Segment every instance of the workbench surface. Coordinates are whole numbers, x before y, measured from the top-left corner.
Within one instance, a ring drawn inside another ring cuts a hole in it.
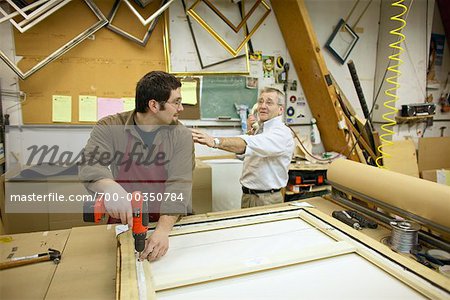
[[[57,265],[52,262],[42,262],[0,271],[0,299],[64,299],[68,298],[87,299],[115,299],[117,244],[114,227],[110,225],[97,225],[99,226],[78,227],[66,230],[9,235],[0,236],[1,261],[5,261],[12,252],[14,257],[18,257],[45,252],[51,247],[62,252],[61,262]],[[335,210],[339,210],[343,208],[321,197],[307,199],[306,201],[329,215]],[[378,241],[388,236],[390,232],[387,228],[380,227],[376,230],[368,229],[363,230],[367,235]],[[183,219],[193,221],[202,219],[201,214]],[[208,217],[223,213],[207,213]],[[272,206],[281,207],[289,205],[290,203]],[[12,251],[14,247],[18,247],[16,251]]]

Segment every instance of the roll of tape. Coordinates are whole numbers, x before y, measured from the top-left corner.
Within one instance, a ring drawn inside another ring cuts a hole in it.
[[[439,267],[439,272],[442,274],[447,277],[450,277],[450,265],[444,265]]]
[[[449,265],[450,263],[450,253],[447,252],[443,250],[437,249],[430,249],[426,252],[426,256],[431,262],[436,263],[440,265]]]
[[[295,112],[294,108],[293,107],[289,107],[287,110],[287,115],[290,117],[294,116]]]
[[[291,103],[295,103],[297,99],[297,97],[293,95],[291,96],[290,97],[290,101]]]
[[[276,64],[279,69],[283,69],[284,63],[284,59],[280,56],[278,56],[276,62]]]

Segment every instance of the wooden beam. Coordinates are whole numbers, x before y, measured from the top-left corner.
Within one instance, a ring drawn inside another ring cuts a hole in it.
[[[437,0],[437,2],[441,17],[444,30],[446,36],[447,44],[450,48],[450,2],[446,0]]]
[[[313,116],[317,121],[318,126],[324,146],[327,151],[346,152],[353,146],[346,141],[344,131],[338,127],[338,123],[341,119],[342,112],[337,103],[337,95],[329,77],[328,83],[326,78],[330,76],[321,52],[321,48],[318,43],[305,5],[303,0],[272,0],[271,4],[288,50]],[[348,157],[353,160],[359,161],[358,157],[354,151]]]

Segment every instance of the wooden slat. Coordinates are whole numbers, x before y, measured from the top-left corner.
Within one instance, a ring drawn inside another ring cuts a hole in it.
[[[346,141],[344,131],[338,128],[339,117],[341,109],[337,107],[337,97],[333,86],[327,84],[325,76],[330,76],[322,55],[320,46],[317,41],[308,13],[303,0],[272,0],[271,3],[296,71],[300,81],[312,113],[317,122],[325,149],[329,151],[342,152],[343,149],[347,149],[353,146]],[[350,153],[349,158],[356,161],[359,161],[356,153]]]
[[[393,251],[386,245],[374,240],[363,233],[314,208],[305,208],[306,211],[310,212],[313,216],[301,213],[300,218],[324,233],[332,237],[337,240],[344,241],[350,241],[352,238],[367,246],[367,248],[357,244],[353,244],[357,249],[358,254],[380,267],[392,275],[431,299],[440,299],[442,294],[430,289],[428,285],[413,279],[411,280],[411,274],[405,271],[400,272],[389,266],[384,262],[378,259],[367,250],[372,249],[384,256],[417,274],[449,293],[450,279],[427,267],[415,261],[409,257]],[[329,224],[337,230],[329,230],[316,221],[319,219]],[[350,237],[342,239],[338,234],[338,230],[342,231]]]
[[[356,252],[355,249],[350,243],[338,241],[336,242],[329,242],[329,244],[307,247],[300,253],[293,252],[288,249],[283,253],[279,253],[279,255],[271,257],[265,263],[250,265],[231,265],[222,269],[211,270],[197,269],[193,270],[187,274],[172,274],[160,280],[161,281],[155,288],[156,292],[176,288],[233,277],[245,275],[294,265],[333,257]]]
[[[154,288],[150,268],[150,264],[148,261],[138,262],[142,265],[144,273],[140,275],[145,277],[146,286],[142,287],[138,286],[137,265],[134,247],[134,239],[130,230],[119,235],[118,238],[120,245],[120,253],[121,257],[117,257],[117,261],[120,266],[117,270],[116,276],[121,281],[118,285],[121,289],[117,292],[116,290],[116,296],[118,295],[119,299],[140,299],[139,287],[145,289],[145,293],[146,299],[151,300],[156,299],[155,289]]]

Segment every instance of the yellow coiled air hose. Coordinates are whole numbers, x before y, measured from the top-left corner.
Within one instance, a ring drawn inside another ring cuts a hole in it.
[[[388,123],[384,123],[381,128],[384,133],[380,135],[381,144],[378,148],[380,155],[376,160],[376,163],[379,168],[385,168],[380,162],[384,157],[391,157],[386,151],[386,147],[393,145],[392,136],[394,133],[393,128],[396,124],[395,116],[398,110],[395,106],[398,97],[395,92],[400,86],[398,79],[401,75],[399,67],[403,62],[400,58],[400,54],[404,51],[400,44],[405,40],[405,35],[401,33],[401,32],[406,25],[406,21],[402,18],[406,13],[408,9],[403,3],[403,0],[392,2],[391,7],[398,7],[402,9],[400,13],[390,18],[392,21],[396,21],[400,23],[399,27],[390,31],[390,34],[396,36],[397,41],[388,45],[394,51],[389,57],[389,66],[386,70],[391,73],[386,79],[386,81],[390,87],[384,91],[388,99],[384,102],[383,106],[389,110],[381,117]]]

